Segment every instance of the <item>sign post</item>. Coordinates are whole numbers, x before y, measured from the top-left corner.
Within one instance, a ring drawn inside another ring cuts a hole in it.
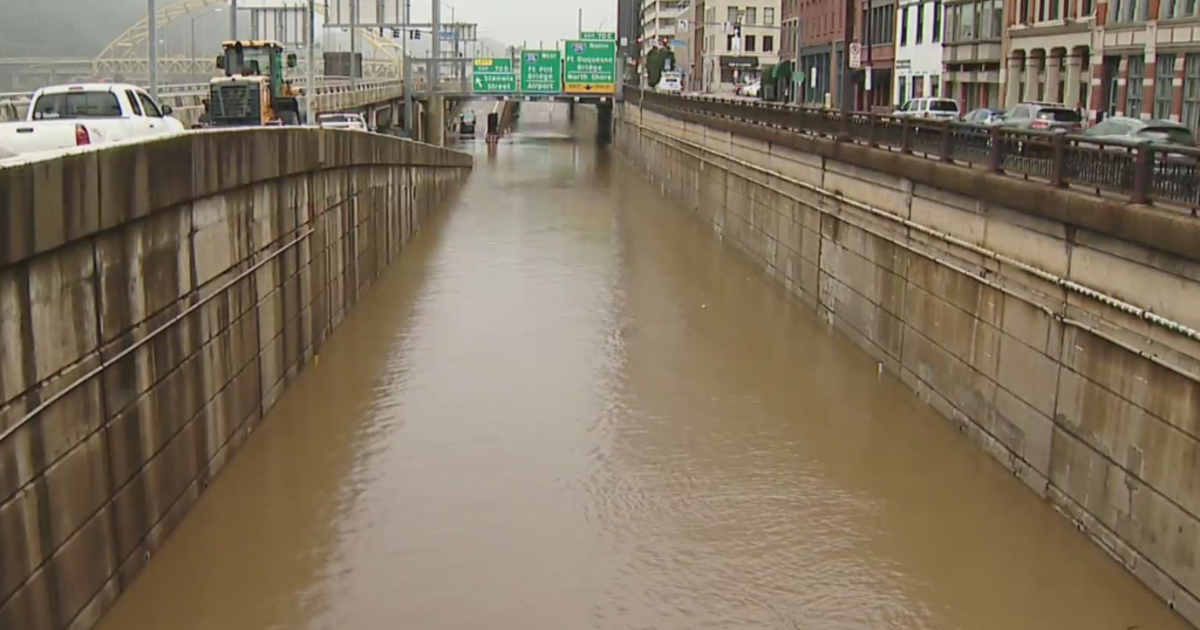
[[[481,94],[498,93],[515,93],[517,89],[517,78],[514,72],[512,58],[479,58],[473,60],[473,91]]]
[[[525,94],[559,94],[562,90],[562,56],[560,51],[538,50],[540,51],[523,51],[522,56],[520,83],[520,91]]]
[[[617,47],[615,39],[587,39],[587,35],[597,35],[592,33],[584,33],[584,40],[566,41],[566,50],[564,68],[564,82],[565,92],[571,94],[586,94],[611,95],[615,93],[617,77]]]

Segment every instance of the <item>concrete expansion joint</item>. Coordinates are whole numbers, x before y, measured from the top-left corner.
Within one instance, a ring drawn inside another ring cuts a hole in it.
[[[848,197],[840,192],[795,179],[777,171],[725,154],[721,159],[747,169],[771,176],[817,194],[837,201],[955,246],[965,249],[999,263],[1016,268],[1064,289],[1090,298],[1108,306],[1195,341],[1200,341],[1200,332],[1181,323],[1156,314],[1149,309],[1138,306],[997,252],[946,233]],[[654,129],[630,122],[644,131],[699,150],[702,155],[690,154],[695,158],[709,164],[721,166],[715,161],[702,154],[713,153],[711,149],[681,138],[674,138]],[[1171,368],[1193,381],[1200,381],[1200,376],[1176,368]],[[861,225],[855,226],[893,242],[893,238]],[[917,253],[934,258],[903,243],[895,243]],[[985,279],[988,285],[1007,293],[1011,292]],[[776,191],[800,203],[806,202],[781,191]],[[970,276],[982,278],[981,274],[969,273],[954,267]],[[1056,319],[1067,321],[1061,316],[1056,314]],[[1143,352],[1138,353],[1149,358],[1153,357]],[[743,177],[736,172],[730,171],[734,176]],[[829,212],[823,208],[816,208],[822,212]],[[1095,332],[1089,327],[1084,327],[1090,332]]]

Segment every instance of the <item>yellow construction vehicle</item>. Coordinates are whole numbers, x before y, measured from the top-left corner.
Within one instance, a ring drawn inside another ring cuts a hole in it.
[[[231,126],[300,125],[299,91],[284,79],[284,64],[289,68],[296,68],[296,54],[284,55],[282,43],[266,40],[243,41],[227,41],[223,43],[223,54],[216,59],[216,66],[224,71],[224,76],[212,79],[208,98],[205,103],[205,124],[214,127]]]

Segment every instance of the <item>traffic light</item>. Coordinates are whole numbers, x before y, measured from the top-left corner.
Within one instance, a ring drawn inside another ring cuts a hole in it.
[[[402,32],[400,28],[393,28],[392,31],[392,35],[393,39],[400,39],[402,36]]]
[[[413,29],[415,30],[410,30],[410,39],[413,40],[420,40],[420,32],[421,31]]]

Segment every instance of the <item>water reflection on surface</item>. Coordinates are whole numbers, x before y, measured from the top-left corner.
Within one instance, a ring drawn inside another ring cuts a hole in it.
[[[180,630],[355,629],[503,630],[760,628],[849,629],[1181,629],[1185,627],[1143,588],[895,381],[877,376],[874,363],[786,296],[608,153],[566,135],[564,111],[526,104],[520,132],[489,153],[482,142],[469,144],[479,163],[460,199],[416,239],[232,464],[100,627]]]

